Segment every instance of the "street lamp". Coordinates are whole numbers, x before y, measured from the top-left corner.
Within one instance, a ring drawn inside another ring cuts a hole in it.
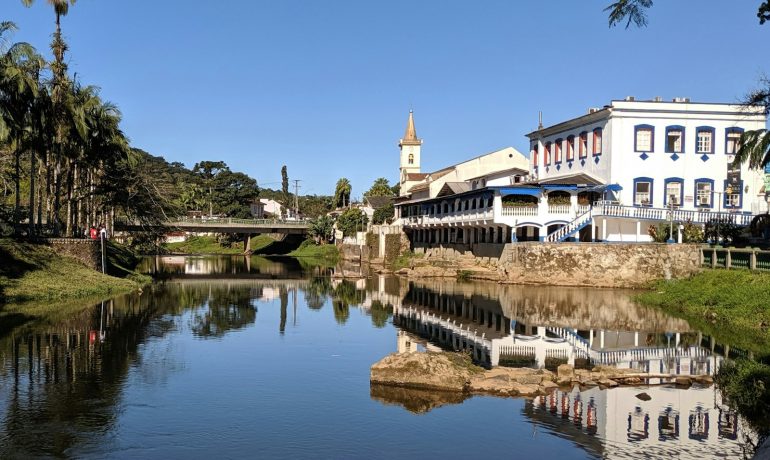
[[[673,234],[673,220],[674,200],[676,199],[676,195],[672,194],[669,197],[669,237],[666,243],[672,244],[674,243]]]

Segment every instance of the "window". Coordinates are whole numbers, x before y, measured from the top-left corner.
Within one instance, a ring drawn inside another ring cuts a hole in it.
[[[699,127],[696,131],[696,153],[710,154],[714,152],[714,129],[709,127]]]
[[[548,142],[545,145],[544,165],[546,165],[546,166],[551,164],[551,144],[552,143]]]
[[[725,153],[728,155],[735,155],[739,149],[740,145],[741,138],[743,131],[741,128],[728,128],[726,131],[726,140]]]
[[[684,153],[684,127],[680,126],[670,126],[666,128],[666,140],[665,153]]]
[[[713,180],[704,178],[700,179],[696,179],[695,184],[695,207],[702,208],[713,208]]]
[[[534,144],[531,151],[532,161],[534,168],[537,168],[539,163],[539,148],[538,144]]]
[[[683,198],[683,179],[679,178],[669,178],[665,180],[665,187],[664,206],[681,206]]]
[[[650,152],[654,151],[654,128],[649,125],[637,125],[635,128],[635,151],[640,152]]]
[[[600,155],[602,152],[602,128],[597,128],[593,130],[593,155]]]
[[[724,208],[742,208],[743,181],[738,181],[732,182],[725,180],[724,183]]]
[[[557,139],[554,144],[554,161],[556,164],[561,163],[562,159],[561,154],[562,148],[562,144],[563,140],[561,139]]]
[[[653,197],[652,192],[653,178],[642,177],[640,178],[634,179],[634,205],[651,206]]]
[[[582,132],[579,136],[579,157],[582,158],[586,158],[588,149],[587,138],[587,132]]]
[[[570,135],[567,139],[566,144],[566,160],[569,161],[573,161],[574,159],[574,149],[575,137]]]
[[[414,155],[410,153],[408,157],[408,162],[409,164],[413,164],[414,162]]]

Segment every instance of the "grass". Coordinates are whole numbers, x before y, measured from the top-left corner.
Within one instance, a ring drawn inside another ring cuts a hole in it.
[[[105,275],[87,267],[74,259],[59,255],[47,246],[19,242],[9,239],[0,239],[0,302],[49,301],[64,299],[106,297],[136,289],[141,285],[135,280]],[[122,266],[114,270],[129,275],[141,276]],[[117,257],[126,262],[125,255]]]
[[[688,320],[693,327],[715,337],[718,342],[729,344],[738,348],[770,356],[770,273],[763,273],[740,270],[706,270],[690,278],[680,280],[658,281],[653,284],[650,291],[635,295],[637,301],[643,304],[660,308],[674,315]]]
[[[191,236],[185,241],[181,242],[167,243],[163,246],[171,253],[184,254],[217,254],[230,255],[243,253],[242,242],[235,243],[230,247],[221,246],[215,237],[211,236]],[[251,250],[256,253],[266,248],[271,245],[276,241],[268,235],[258,235],[251,238],[250,245]]]
[[[328,261],[338,261],[340,254],[336,246],[331,244],[317,245],[311,240],[305,240],[297,249],[287,254],[289,256],[301,258],[310,258]]]
[[[395,271],[399,270],[403,268],[411,267],[413,260],[420,259],[425,255],[421,254],[417,254],[411,251],[406,251],[398,256],[394,261],[391,268]]]
[[[242,254],[243,250],[240,244],[228,248],[223,246],[218,243],[216,237],[208,236],[191,236],[185,241],[165,244],[165,246],[170,252],[182,254]]]

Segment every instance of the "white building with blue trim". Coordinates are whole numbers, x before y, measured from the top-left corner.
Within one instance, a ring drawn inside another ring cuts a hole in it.
[[[449,244],[476,245],[528,241],[571,241],[652,242],[647,228],[669,221],[702,225],[719,218],[747,226],[754,216],[768,211],[768,192],[765,173],[732,164],[742,132],[766,128],[767,120],[763,108],[719,103],[694,103],[687,99],[639,101],[628,98],[589,111],[585,115],[527,133],[530,143],[530,159],[509,147],[430,173],[420,171],[419,159],[422,142],[417,137],[411,112],[404,138],[401,142],[401,195],[396,202],[397,217],[413,243],[418,245]]]

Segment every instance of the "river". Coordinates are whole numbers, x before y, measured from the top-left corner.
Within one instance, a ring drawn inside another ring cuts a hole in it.
[[[0,328],[0,458],[59,457],[82,458],[476,458],[484,456],[539,458],[741,457],[744,438],[751,435],[738,415],[728,409],[713,385],[678,388],[671,385],[615,388],[576,388],[533,399],[458,395],[369,385],[369,367],[392,351],[462,349],[484,365],[520,365],[552,368],[568,361],[578,367],[604,363],[651,373],[713,374],[725,354],[738,352],[692,329],[684,321],[634,304],[626,291],[512,286],[432,280],[410,282],[380,275],[346,282],[331,277],[334,270],[290,259],[225,257],[154,257],[144,260],[143,270],[162,279],[142,292],[117,297],[63,316],[19,319]]]

